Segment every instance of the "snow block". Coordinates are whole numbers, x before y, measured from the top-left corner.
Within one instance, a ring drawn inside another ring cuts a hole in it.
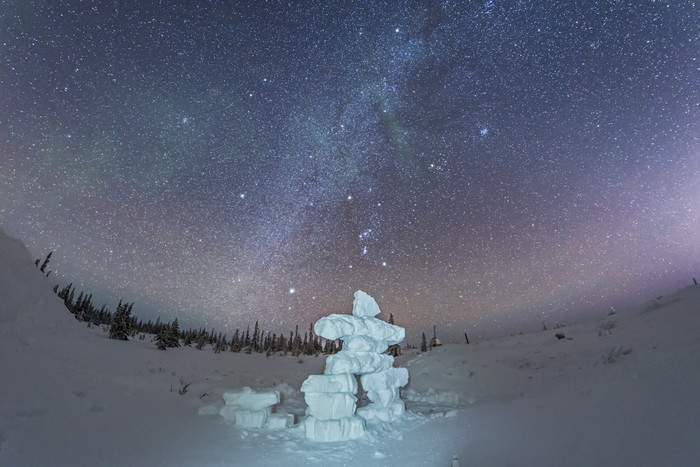
[[[390,423],[402,417],[405,412],[405,407],[403,401],[397,400],[386,406],[381,406],[375,403],[370,403],[369,405],[357,409],[357,415],[363,418],[369,423]]]
[[[350,336],[354,336],[361,335],[368,336],[376,340],[384,340],[390,345],[401,342],[405,336],[405,332],[404,328],[387,323],[375,318],[336,314],[332,314],[318,320],[313,327],[316,334],[327,339],[333,340]]]
[[[364,374],[361,377],[361,381],[362,387],[366,390],[374,389],[377,390],[398,388],[404,386],[408,383],[408,370],[405,368],[396,368],[392,367],[384,371]]]
[[[268,418],[265,427],[266,428],[271,430],[282,429],[292,426],[293,424],[294,414],[283,414],[271,414]]]
[[[353,309],[352,314],[358,317],[374,317],[380,313],[379,307],[374,298],[359,289],[354,295]]]
[[[349,351],[364,351],[382,353],[388,349],[388,342],[384,340],[377,340],[367,336],[348,336],[343,339],[343,349]]]
[[[394,401],[399,399],[399,395],[398,388],[391,389],[367,389],[366,391],[368,399],[372,402],[376,403],[381,406],[387,406]]]
[[[319,420],[340,419],[353,416],[356,408],[356,398],[353,394],[345,392],[335,393],[325,393],[307,392],[304,397],[308,407],[306,413]]]
[[[198,415],[218,415],[220,411],[220,406],[215,405],[211,404],[213,405],[207,405],[203,406],[198,409]]]
[[[271,408],[267,408],[262,410],[237,410],[235,413],[235,425],[244,428],[262,428],[266,423],[271,413]]]
[[[223,398],[227,406],[234,406],[243,409],[254,411],[260,410],[278,403],[280,402],[280,396],[279,391],[275,391],[262,393],[257,393],[247,386],[240,391],[227,391],[223,393]]]
[[[317,441],[326,442],[342,441],[360,438],[364,433],[364,419],[357,417],[352,417],[330,420],[319,420],[313,417],[307,417],[304,422],[306,438]]]
[[[235,422],[235,412],[240,409],[236,408],[236,407],[224,405],[224,406],[219,409],[219,415],[221,415],[225,420]]]
[[[339,373],[341,374],[325,375],[310,375],[303,383],[301,387],[301,392],[335,393],[336,392],[344,393],[345,392],[354,394],[358,390],[356,377],[349,373]]]
[[[236,426],[247,428],[262,428],[267,421],[271,413],[271,409],[270,407],[260,410],[248,410],[229,405],[225,405],[220,409],[219,413],[224,419],[234,422]]]
[[[351,373],[355,374],[374,373],[392,368],[394,358],[389,355],[370,352],[350,352],[343,350],[336,354],[328,356],[326,362],[325,374],[330,374]]]

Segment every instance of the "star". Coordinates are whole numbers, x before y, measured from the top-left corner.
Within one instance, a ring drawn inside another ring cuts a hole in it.
[[[0,226],[26,243],[36,258],[53,251],[53,261],[62,266],[50,277],[61,286],[77,283],[112,310],[121,299],[134,303],[134,316],[165,322],[178,317],[182,327],[212,326],[229,334],[258,320],[278,334],[345,307],[358,287],[381,299],[383,312],[400,316],[411,341],[433,323],[451,330],[474,325],[485,335],[541,329],[541,316],[558,321],[645,301],[649,290],[676,290],[697,274],[700,222],[695,209],[700,183],[698,160],[698,68],[693,59],[700,31],[693,2],[588,1],[584,7],[568,1],[547,9],[537,2],[364,2],[320,2],[303,9],[293,2],[243,2],[234,9],[217,2],[204,4],[194,13],[183,8],[145,9],[134,3],[104,15],[81,3],[16,10],[2,41],[4,72],[0,105],[3,154],[0,158]]]

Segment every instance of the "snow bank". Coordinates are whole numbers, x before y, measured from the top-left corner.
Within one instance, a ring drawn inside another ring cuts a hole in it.
[[[47,331],[51,334],[61,334],[65,336],[75,336],[84,330],[74,325],[75,320],[67,311],[61,300],[51,291],[51,284],[35,265],[28,251],[22,242],[9,236],[0,228],[0,290],[0,335],[17,337],[23,343],[29,345],[42,344],[37,337],[38,332]]]

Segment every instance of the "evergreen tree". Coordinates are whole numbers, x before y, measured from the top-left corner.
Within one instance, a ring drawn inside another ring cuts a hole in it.
[[[48,274],[49,276],[50,270],[47,274],[46,269],[48,265],[53,252],[50,252],[45,259],[41,265],[40,267],[39,265],[40,261],[40,257],[36,259],[35,264],[40,270],[40,272],[45,273],[48,278]]]
[[[231,340],[230,351],[233,352],[240,352],[241,348],[241,344],[240,333],[239,329],[237,328]]]
[[[257,319],[255,323],[254,332],[252,338],[252,346],[254,351],[258,352],[260,351],[260,347],[258,342],[260,337],[259,332],[259,327]]]
[[[179,336],[180,333],[179,328],[179,324],[177,318],[170,324],[164,325],[158,333],[156,337],[156,346],[161,350],[165,350],[168,348],[175,348],[180,347]]]
[[[401,348],[400,344],[394,344],[390,346],[389,346],[385,353],[393,357],[396,357],[401,355]]]
[[[394,357],[401,355],[401,348],[399,344],[398,343],[390,346],[388,348],[385,352],[385,353]],[[392,313],[390,313],[389,321],[389,324],[394,325],[394,318]]]
[[[201,351],[206,344],[206,334],[202,333],[201,332],[197,340],[196,349]]]
[[[425,334],[423,331],[422,336],[421,342],[421,346],[420,348],[421,352],[426,352],[427,350],[427,339]]]
[[[176,348],[180,347],[179,336],[179,324],[177,318],[176,318],[173,323],[164,327],[163,330],[166,339],[166,343],[167,347],[172,348]]]
[[[183,343],[183,345],[189,347],[192,345],[193,341],[193,337],[191,332],[187,332],[185,335]]]
[[[167,337],[165,329],[163,329],[157,334],[156,339],[156,345],[159,350],[166,350],[168,346],[167,345]]]
[[[133,304],[124,304],[120,301],[116,311],[112,316],[111,324],[109,330],[109,339],[128,340],[128,336],[131,329],[131,322],[130,315]]]

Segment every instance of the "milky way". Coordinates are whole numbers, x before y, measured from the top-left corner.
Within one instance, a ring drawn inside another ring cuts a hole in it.
[[[385,314],[414,333],[438,326],[444,335],[533,329],[583,313],[602,312],[689,284],[700,275],[700,17],[695,2],[632,1],[353,2],[349,1],[193,2],[38,1],[14,0],[0,6],[0,227],[25,241],[36,257],[53,250],[54,282],[73,282],[111,305],[119,298],[135,302],[134,313],[145,318],[179,319],[187,326],[208,325],[227,333],[258,320],[272,331],[283,331],[333,312],[349,312],[354,290],[363,289],[376,298]]]

